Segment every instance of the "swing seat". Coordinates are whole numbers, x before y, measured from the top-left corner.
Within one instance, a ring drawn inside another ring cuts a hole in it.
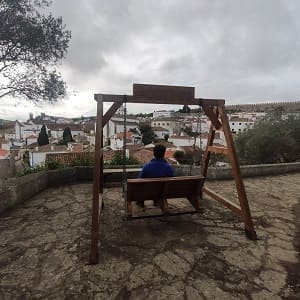
[[[132,218],[132,202],[142,202],[148,200],[152,200],[158,203],[164,215],[168,215],[168,206],[167,199],[176,198],[187,198],[195,209],[196,211],[200,211],[200,200],[202,197],[202,189],[205,177],[198,175],[194,176],[170,177],[139,179],[127,179],[127,191],[126,195],[127,207],[127,217]]]

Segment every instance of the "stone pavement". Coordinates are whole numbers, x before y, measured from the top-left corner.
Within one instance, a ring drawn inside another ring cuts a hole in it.
[[[205,198],[203,201],[204,213],[165,218],[124,221],[124,207],[119,188],[105,189],[105,206],[101,223],[101,247],[100,264],[93,266],[87,265],[92,183],[83,183],[63,186],[46,190],[13,210],[0,216],[0,299],[282,299],[300,299],[299,264],[300,174],[246,179],[245,184],[259,240],[255,242],[248,240],[243,233],[243,226],[231,212],[216,202]],[[234,193],[233,181],[216,181],[205,183],[211,188],[224,190],[223,194],[228,197]]]

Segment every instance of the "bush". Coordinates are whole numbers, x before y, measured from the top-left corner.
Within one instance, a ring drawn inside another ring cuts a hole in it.
[[[174,155],[173,155],[176,160],[181,164],[191,164],[193,161],[193,155],[188,153],[186,153],[180,150],[178,150],[174,152]]]
[[[43,171],[47,170],[46,169],[46,167],[42,165],[37,166],[32,168],[30,167],[26,167],[22,170],[18,172],[17,171],[16,177],[19,177],[27,175],[33,173],[37,173]]]
[[[51,161],[47,163],[46,164],[46,168],[49,170],[53,170],[58,169],[63,167],[63,165],[58,161]]]
[[[249,130],[238,135],[235,141],[237,151],[241,164],[252,164],[275,163],[283,163],[296,161],[300,159],[300,119],[291,117],[286,120],[281,119],[277,120],[272,119],[262,121]]]
[[[123,156],[120,152],[116,152],[114,155],[113,159],[107,164],[110,165],[123,165],[125,163],[127,165],[136,165],[140,164],[138,160],[132,157],[125,157],[125,161],[124,162]]]
[[[77,157],[79,158],[75,158],[71,163],[70,166],[93,166],[94,164],[94,160],[90,157]]]

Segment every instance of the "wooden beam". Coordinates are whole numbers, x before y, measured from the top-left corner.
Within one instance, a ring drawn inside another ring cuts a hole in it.
[[[208,146],[207,149],[210,152],[219,153],[228,155],[229,149],[227,147],[215,146]]]
[[[98,101],[97,106],[97,116],[96,129],[95,152],[95,162],[93,178],[93,188],[92,211],[92,217],[91,236],[91,240],[89,260],[89,264],[97,264],[99,255],[98,243],[99,237],[99,196],[101,171],[102,151],[101,153],[102,125],[103,103],[100,101]]]
[[[203,98],[187,99],[179,99],[181,98],[171,100],[161,99],[156,99],[148,97],[143,97],[137,96],[127,95],[127,103],[136,103],[155,104],[186,105],[203,105],[201,104],[206,103],[209,105],[215,105],[224,104],[226,100],[218,99],[207,99]],[[124,95],[108,94],[95,94],[94,96],[96,101],[102,97],[102,101],[105,102],[116,102],[123,103]]]
[[[114,102],[107,112],[105,114],[103,117],[102,122],[102,127],[104,127],[115,113],[121,106],[123,104],[119,102]]]
[[[235,150],[233,139],[224,105],[220,105],[218,108],[223,126],[224,134],[227,146],[230,150],[228,154],[229,159],[232,167],[232,172],[235,182],[239,200],[242,213],[243,220],[245,225],[245,230],[248,237],[253,240],[257,239],[256,233],[254,229],[252,219],[248,202],[246,192],[242,178],[239,164]]]
[[[215,111],[214,113],[214,106],[208,104],[204,102],[201,105],[205,113],[209,118],[214,126],[217,130],[221,129],[222,125],[218,119],[218,115]]]
[[[202,176],[206,177],[207,172],[208,168],[209,160],[210,160],[211,152],[208,151],[208,147],[213,145],[213,141],[215,136],[215,129],[212,123],[211,123],[207,141],[207,146],[205,151],[203,160],[202,165],[201,172]]]
[[[242,217],[242,215],[241,208],[237,205],[229,200],[216,193],[210,189],[205,187],[203,187],[203,192],[210,196],[212,198],[218,201],[235,213],[237,215],[240,217]]]

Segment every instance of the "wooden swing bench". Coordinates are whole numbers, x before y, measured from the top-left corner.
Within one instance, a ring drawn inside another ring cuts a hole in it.
[[[253,224],[251,214],[237,156],[235,150],[234,143],[228,119],[225,109],[225,100],[221,99],[207,99],[195,97],[195,88],[191,87],[156,85],[140,84],[133,84],[133,95],[97,94],[94,95],[97,105],[97,116],[95,140],[95,163],[93,185],[92,219],[91,234],[91,241],[89,263],[94,264],[98,263],[99,253],[99,229],[100,215],[103,202],[103,147],[104,143],[103,138],[103,128],[122,105],[124,105],[124,132],[126,132],[126,103],[133,103],[163,104],[182,105],[198,105],[208,117],[211,122],[206,145],[201,172],[201,176],[194,176],[148,179],[128,179],[124,191],[127,198],[126,206],[127,216],[132,219],[132,202],[139,201],[152,200],[157,201],[164,215],[169,215],[167,198],[180,198],[184,197],[188,199],[197,212],[200,208],[200,200],[203,192],[212,198],[218,201],[228,208],[239,217],[245,226],[245,233],[251,240],[256,240],[257,236]],[[229,161],[232,167],[232,173],[235,183],[239,201],[239,205],[232,202],[226,199],[217,193],[203,186],[204,180],[207,174],[211,153],[222,153],[228,156]],[[216,131],[222,131],[224,135],[226,147],[218,147],[214,146],[214,140]],[[104,114],[103,108],[103,102],[114,102]],[[123,157],[126,157],[126,140],[124,137]],[[126,166],[124,163],[123,174],[126,175]]]
[[[166,177],[161,178],[133,179],[127,179],[127,186],[126,200],[127,206],[127,218],[139,218],[137,217],[132,217],[132,202],[139,202],[148,200],[152,200],[157,202],[162,211],[163,215],[172,215],[168,209],[168,204],[167,199],[176,198],[187,198],[194,208],[196,212],[200,210],[200,201],[202,197],[202,189],[204,181],[204,176],[199,175],[199,176]]]

